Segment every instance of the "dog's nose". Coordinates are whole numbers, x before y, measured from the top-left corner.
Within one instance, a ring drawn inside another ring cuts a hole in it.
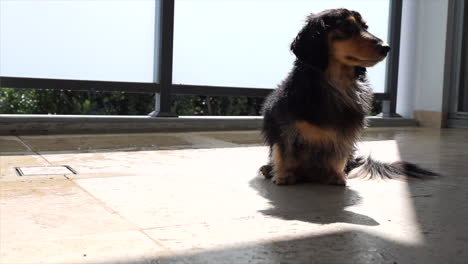
[[[383,42],[382,44],[381,42],[378,46],[379,51],[381,55],[387,55],[387,54],[390,50],[391,49],[389,45],[387,43]]]

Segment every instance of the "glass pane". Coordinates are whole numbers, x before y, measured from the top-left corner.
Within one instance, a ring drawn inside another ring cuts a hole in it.
[[[96,80],[148,82],[153,82],[154,62],[155,9],[155,0],[53,0],[47,1],[41,0],[23,1],[11,0],[1,0],[0,5],[0,76]]]
[[[289,49],[289,45],[303,25],[305,17],[309,14],[319,12],[325,9],[344,7],[360,12],[368,22],[371,32],[383,39],[387,39],[389,11],[389,0],[347,0],[341,1],[323,0],[202,0],[176,0],[175,5],[174,64],[173,82],[177,84],[185,84],[269,88],[275,88],[280,81],[285,77],[291,68],[294,58]],[[369,71],[370,78],[376,92],[384,92],[385,70],[385,61]]]

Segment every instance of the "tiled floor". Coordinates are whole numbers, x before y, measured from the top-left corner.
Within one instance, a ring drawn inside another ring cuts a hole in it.
[[[258,131],[151,134],[31,136],[0,137],[0,263],[150,263],[359,263],[468,263],[468,130],[434,130],[418,128],[376,128],[368,130],[360,147],[361,153],[370,153],[378,159],[390,161],[402,159],[414,162],[443,174],[439,179],[428,181],[375,181],[349,180],[347,187],[313,185],[277,186],[257,175],[257,168],[266,161],[267,149],[262,146]],[[69,165],[77,171],[77,175],[52,175],[20,177],[15,174],[14,166]]]

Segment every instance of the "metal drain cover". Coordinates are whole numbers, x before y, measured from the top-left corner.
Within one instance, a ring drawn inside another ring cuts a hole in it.
[[[54,175],[68,175],[77,174],[77,172],[69,166],[68,165],[64,165],[62,166],[34,166],[16,167],[15,169],[18,175],[21,176],[33,176]]]

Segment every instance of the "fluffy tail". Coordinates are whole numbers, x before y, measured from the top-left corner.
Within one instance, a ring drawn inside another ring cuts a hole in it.
[[[367,158],[361,157],[355,157],[349,160],[346,167],[346,171],[349,179],[356,178],[368,180],[383,179],[404,179],[410,177],[422,179],[426,179],[429,177],[439,176],[439,174],[430,171],[422,168],[414,164],[402,161],[399,161],[391,163],[385,163],[375,160],[373,160],[369,155]]]

